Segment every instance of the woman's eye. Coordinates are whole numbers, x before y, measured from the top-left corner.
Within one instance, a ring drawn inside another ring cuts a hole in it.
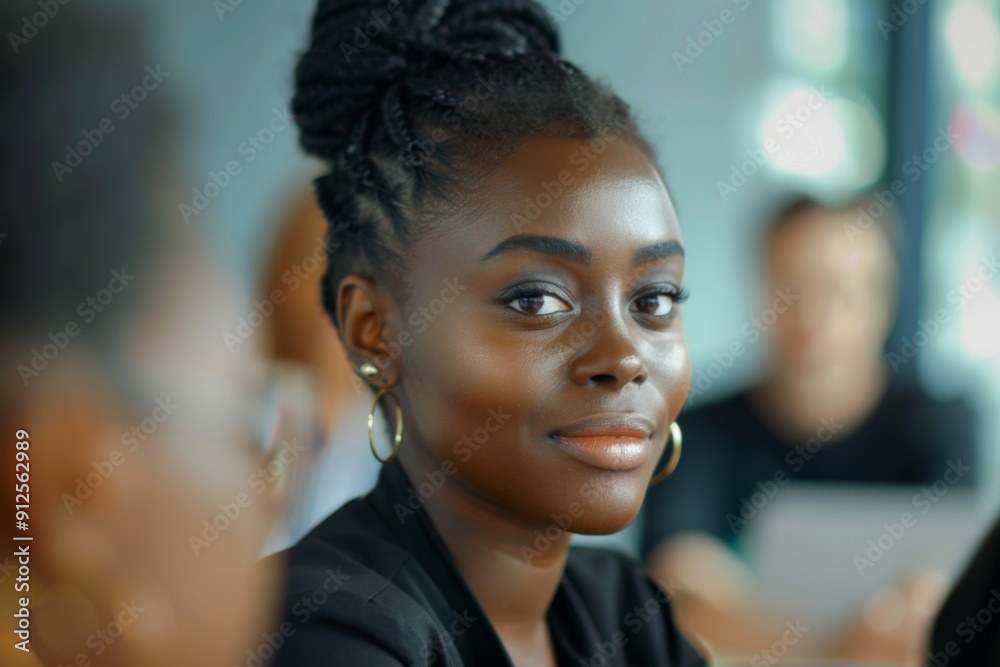
[[[563,300],[551,294],[538,290],[528,290],[520,292],[506,303],[515,310],[523,314],[540,316],[560,312],[564,312],[572,310]]]
[[[676,304],[680,303],[687,297],[683,291],[679,293],[664,291],[647,294],[639,297],[633,302],[637,306],[636,310],[650,316],[659,317],[668,317],[674,314]]]

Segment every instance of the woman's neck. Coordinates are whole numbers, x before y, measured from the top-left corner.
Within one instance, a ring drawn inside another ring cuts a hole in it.
[[[537,526],[517,520],[465,485],[457,475],[453,475],[431,496],[425,500],[424,507],[462,575],[510,652],[549,644],[546,616],[563,575],[569,548],[569,533],[564,532],[555,540],[548,540],[546,548],[539,550],[537,529],[544,535],[546,526]],[[425,468],[415,461],[403,460],[404,469],[412,479],[422,478]]]

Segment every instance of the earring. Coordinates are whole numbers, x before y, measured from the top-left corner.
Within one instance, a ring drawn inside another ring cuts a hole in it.
[[[372,378],[378,374],[378,370],[376,366],[368,361],[364,361],[358,368],[359,372],[366,378]]]
[[[395,394],[388,388],[383,388],[376,394],[371,407],[368,418],[368,427],[371,450],[376,459],[384,464],[395,459],[398,453],[401,441],[403,429],[403,419],[401,406],[399,401]],[[387,395],[391,397],[395,403],[396,423],[395,432],[393,440],[393,452],[389,457],[384,459],[380,457],[375,448],[374,431],[374,421],[375,411],[379,400],[383,395]]]
[[[650,480],[649,485],[651,486],[660,482],[672,473],[676,469],[681,455],[682,435],[679,425],[675,422],[671,423],[670,428],[672,447],[671,455],[664,469],[658,473]]]

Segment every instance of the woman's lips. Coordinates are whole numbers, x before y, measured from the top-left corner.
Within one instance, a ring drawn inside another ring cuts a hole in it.
[[[550,436],[555,442],[562,446],[566,452],[583,462],[598,468],[615,471],[631,470],[642,466],[648,460],[651,444],[649,437],[632,431],[628,432],[595,432],[591,431],[562,435],[554,435]]]

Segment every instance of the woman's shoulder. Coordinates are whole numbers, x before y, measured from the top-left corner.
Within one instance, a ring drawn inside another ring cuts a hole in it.
[[[282,617],[276,629],[283,642],[277,653],[275,667],[329,664],[331,647],[336,647],[337,664],[360,664],[364,661],[380,665],[411,664],[415,649],[427,645],[437,634],[434,621],[424,606],[415,597],[415,593],[433,585],[409,553],[379,530],[379,517],[365,507],[363,501],[352,501],[329,517],[292,547],[271,557],[282,561],[285,573]]]
[[[390,534],[382,528],[380,516],[370,508],[363,497],[348,502],[311,530],[295,544],[278,555],[285,563],[288,591],[311,587],[328,576],[326,571],[334,565],[368,575],[361,577],[362,581],[390,577],[411,558],[408,552],[395,543]],[[357,589],[360,584],[356,579],[351,590]]]

